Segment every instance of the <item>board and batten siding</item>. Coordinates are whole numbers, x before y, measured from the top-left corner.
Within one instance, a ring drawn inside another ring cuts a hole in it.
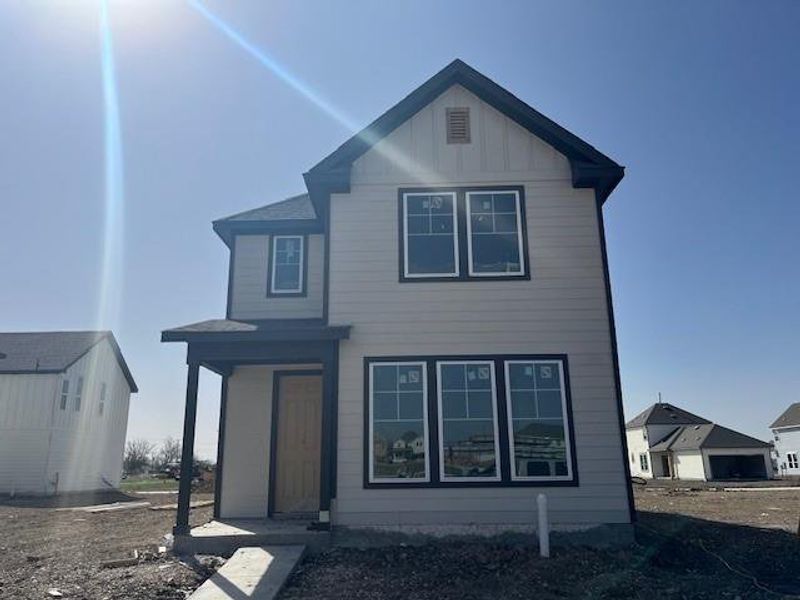
[[[553,524],[560,529],[583,528],[604,523],[629,523],[629,512],[614,377],[600,238],[593,190],[573,189],[567,158],[464,89],[455,85],[361,157],[353,167],[350,193],[331,196],[329,322],[352,324],[351,337],[340,345],[337,489],[333,518],[336,525],[410,529],[470,525],[491,530],[534,526],[536,493],[544,490],[549,497]],[[512,488],[364,489],[363,356],[454,354],[568,354],[580,487]],[[484,186],[493,184],[522,185],[525,191],[531,280],[426,282],[398,282],[398,188],[410,186]],[[469,106],[472,117],[472,144],[447,145],[444,118],[448,106]]]
[[[323,272],[324,236],[319,234],[307,235],[307,286],[306,295],[302,297],[295,296],[283,298],[267,295],[269,255],[271,250],[271,235],[239,235],[235,237],[235,245],[232,280],[230,318],[247,320],[268,319],[321,318],[323,302]]]
[[[104,339],[61,374],[30,374],[0,375],[0,493],[31,493],[36,494],[103,489],[120,483],[129,406],[130,388],[109,342]],[[81,375],[84,380],[80,410],[75,412],[76,382]],[[60,410],[62,382],[69,379],[69,391],[66,409]],[[104,381],[107,387],[103,416],[99,415],[100,388]]]

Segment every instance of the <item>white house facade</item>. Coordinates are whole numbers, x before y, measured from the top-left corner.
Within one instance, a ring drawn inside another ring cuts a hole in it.
[[[632,476],[648,479],[659,478],[694,480],[769,479],[773,474],[769,444],[713,423],[668,403],[656,403],[627,423],[626,428],[629,466]]]
[[[95,490],[115,487],[120,483],[130,396],[137,388],[111,332],[35,332],[31,333],[0,333],[0,479],[0,494],[52,494],[63,492]]]
[[[550,499],[552,525],[559,530],[584,530],[602,526],[629,537],[633,512],[623,427],[618,366],[601,207],[623,175],[623,168],[459,60],[455,61],[305,174],[307,193],[214,222],[214,229],[231,250],[227,317],[163,331],[162,340],[187,342],[188,376],[184,452],[191,453],[199,366],[223,375],[216,517],[223,519],[299,516],[312,519],[314,527],[426,533],[526,531],[536,527],[536,495],[544,491]],[[176,534],[188,537],[188,485],[180,495]]]
[[[784,476],[800,476],[800,403],[792,403],[770,426],[773,435],[774,451],[778,475]]]

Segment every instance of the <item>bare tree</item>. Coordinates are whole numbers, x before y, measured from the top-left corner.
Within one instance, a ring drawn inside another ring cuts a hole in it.
[[[175,438],[167,437],[163,442],[157,453],[155,453],[154,458],[153,465],[155,469],[161,471],[171,464],[179,463],[181,459],[181,442]]]
[[[136,474],[144,472],[151,462],[154,445],[143,439],[136,439],[127,442],[124,457],[124,471],[130,474]]]

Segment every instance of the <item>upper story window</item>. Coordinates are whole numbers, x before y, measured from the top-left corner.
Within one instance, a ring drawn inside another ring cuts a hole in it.
[[[280,296],[305,295],[305,237],[301,235],[276,235],[272,237],[270,259],[268,295]]]
[[[62,382],[62,387],[60,401],[60,410],[66,410],[68,400],[69,388],[69,380],[65,379]]]
[[[529,274],[523,188],[515,186],[495,188],[466,188],[400,191],[400,215],[401,262],[400,281],[432,281],[502,278],[529,279]]]
[[[75,396],[75,401],[74,408],[75,412],[80,411],[81,405],[84,380],[83,377],[78,377],[77,382]]]
[[[469,272],[471,276],[524,275],[523,254],[523,242],[519,193],[515,191],[503,191],[501,192],[466,192],[467,220],[467,232]]]
[[[423,193],[408,193],[403,195],[404,243],[404,276],[410,278],[441,277],[459,277],[456,199],[455,191],[437,194]]]
[[[107,386],[105,382],[101,383],[99,402],[98,405],[98,416],[103,416],[104,412],[105,403],[107,390]]]

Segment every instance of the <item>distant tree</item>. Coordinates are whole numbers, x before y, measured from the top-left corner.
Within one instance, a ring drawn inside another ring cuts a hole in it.
[[[163,442],[159,450],[155,454],[153,464],[154,469],[161,471],[171,464],[179,463],[181,459],[181,442],[175,438],[167,437]]]
[[[126,446],[124,457],[124,471],[130,474],[137,474],[145,472],[152,461],[154,445],[143,439],[136,439],[128,442]]]

